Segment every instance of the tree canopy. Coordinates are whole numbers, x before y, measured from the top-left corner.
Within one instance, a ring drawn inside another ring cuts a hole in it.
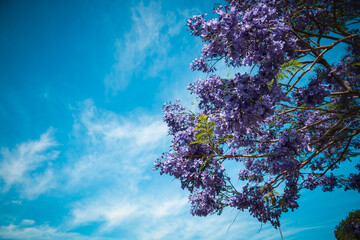
[[[336,239],[341,240],[347,240],[360,239],[360,210],[356,210],[349,213],[348,217],[344,220],[341,221],[334,232]]]
[[[191,69],[207,73],[207,77],[190,84],[188,90],[197,97],[198,111],[193,113],[179,102],[164,104],[164,120],[168,125],[172,140],[171,149],[155,162],[155,168],[180,180],[182,188],[190,191],[191,214],[201,216],[221,212],[226,206],[248,211],[261,222],[270,222],[275,228],[280,226],[279,219],[282,213],[297,208],[301,190],[320,187],[324,191],[331,191],[335,188],[360,191],[359,157],[360,107],[359,103],[360,91],[360,42],[359,29],[360,5],[357,0],[232,0],[226,4],[213,7],[218,18],[206,20],[206,14],[194,16],[186,22],[191,34],[203,40],[202,55],[191,63]],[[355,160],[353,172],[347,175],[340,175],[333,171],[342,165],[343,161]],[[238,179],[231,179],[224,166],[225,161],[234,161],[239,167]],[[231,77],[220,76],[216,68],[219,62],[225,63],[235,74]],[[251,66],[251,71],[243,73],[241,66]],[[338,48],[346,49],[340,55],[333,52]]]

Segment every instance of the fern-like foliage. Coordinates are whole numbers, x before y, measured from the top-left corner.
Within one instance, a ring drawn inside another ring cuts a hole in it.
[[[280,72],[276,75],[275,79],[278,80],[282,80],[292,76],[299,70],[301,69],[304,64],[297,59],[290,59],[290,60],[282,64],[280,68],[281,68]]]

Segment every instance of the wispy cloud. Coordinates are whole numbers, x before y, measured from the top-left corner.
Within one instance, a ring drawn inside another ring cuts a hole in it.
[[[80,115],[79,122],[86,130],[87,134],[91,139],[91,144],[96,144],[100,142],[104,144],[108,147],[112,145],[118,145],[120,141],[126,141],[127,145],[131,145],[132,147],[127,149],[130,150],[136,148],[143,151],[156,146],[161,139],[166,135],[167,129],[166,125],[161,120],[161,116],[153,116],[140,113],[135,116],[131,116],[127,118],[110,111],[102,110],[97,109],[93,102],[90,100],[86,100],[82,105],[82,110]],[[143,150],[144,145],[146,148]],[[122,146],[118,146],[120,149]]]
[[[50,239],[55,240],[66,240],[70,239],[85,240],[105,240],[109,238],[104,237],[91,237],[82,235],[77,233],[69,232],[62,231],[56,228],[50,226],[46,224],[37,226],[24,226],[23,224],[19,225],[14,225],[12,224],[7,226],[0,226],[0,238],[4,239],[21,240],[25,240],[29,239],[34,240],[34,239],[39,240],[46,240]]]
[[[169,216],[187,212],[187,198],[183,193],[179,194],[178,187],[175,195],[163,189],[159,183],[154,183],[154,178],[151,169],[154,161],[161,153],[162,149],[167,148],[167,128],[160,118],[143,114],[135,114],[126,118],[115,113],[97,108],[90,99],[81,104],[79,114],[76,118],[74,126],[74,137],[78,139],[84,139],[82,155],[69,164],[65,171],[69,189],[85,188],[90,194],[86,197],[72,204],[72,218],[68,224],[74,228],[94,223],[99,223],[99,232],[110,231],[119,226],[136,222],[140,224],[146,219],[153,221]],[[148,190],[145,185],[150,186]],[[153,185],[157,184],[158,188]]]
[[[83,200],[76,203],[72,211],[73,217],[72,224],[76,226],[79,225],[86,225],[95,222],[101,222],[99,231],[110,231],[124,224],[128,225],[135,222],[139,225],[143,225],[147,222],[154,222],[161,221],[170,216],[176,216],[185,212],[187,208],[187,198],[178,194],[174,196],[169,196],[161,199],[156,197],[157,194],[164,195],[164,191],[160,189],[155,191],[151,194],[139,194],[129,191],[125,193],[118,191],[111,192],[107,191],[101,192],[100,196],[95,196],[91,199]]]
[[[24,219],[21,221],[21,225],[24,226],[30,226],[35,224],[35,221],[30,219]]]
[[[46,133],[42,134],[39,140],[26,142],[16,146],[16,148],[11,150],[7,148],[2,148],[0,152],[1,156],[0,165],[0,177],[3,181],[3,185],[1,188],[3,192],[7,192],[12,186],[16,186],[20,190],[20,194],[24,197],[30,199],[36,198],[40,194],[54,187],[52,180],[53,180],[53,171],[51,167],[51,161],[55,160],[58,156],[59,152],[52,149],[54,147],[58,145],[52,135],[52,131],[50,128]]]
[[[68,187],[73,188],[89,187],[95,182],[97,186],[100,184],[106,184],[107,188],[115,186],[127,189],[131,188],[136,189],[138,182],[144,178],[143,173],[150,170],[153,162],[160,153],[159,148],[163,148],[167,134],[167,127],[163,122],[153,116],[142,114],[125,117],[109,111],[98,109],[90,99],[81,104],[79,114],[76,118],[74,126],[74,138],[79,140],[80,154],[76,153],[69,157],[69,162],[64,171],[68,180]]]
[[[165,68],[170,44],[170,38],[178,34],[184,23],[179,21],[176,13],[170,12],[164,15],[161,6],[160,2],[151,1],[147,6],[142,1],[136,7],[132,8],[131,29],[122,39],[117,39],[116,44],[116,52],[115,54],[116,62],[112,67],[111,73],[106,76],[105,81],[106,87],[114,93],[127,87],[132,78],[143,68],[145,68],[145,64],[147,57],[151,57],[151,63],[146,69],[146,73],[150,75],[157,73],[159,69]]]
[[[111,198],[107,198],[103,195],[93,200],[87,200],[77,203],[72,213],[73,214],[73,218],[71,223],[76,226],[80,225],[84,225],[95,222],[104,222],[105,224],[102,229],[111,229],[115,226],[119,225],[130,218],[134,215],[138,209],[137,205],[133,204],[129,201],[123,201],[120,199],[115,198],[112,195]]]

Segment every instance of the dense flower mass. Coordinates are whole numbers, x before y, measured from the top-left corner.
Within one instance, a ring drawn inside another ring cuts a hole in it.
[[[191,62],[191,70],[206,72],[208,77],[194,82],[187,87],[198,100],[198,112],[194,113],[184,107],[179,102],[164,104],[164,121],[169,125],[169,135],[173,136],[171,149],[155,162],[155,169],[159,169],[161,174],[168,174],[180,180],[182,188],[190,192],[189,200],[192,206],[191,211],[194,215],[205,216],[216,212],[221,213],[223,208],[228,206],[241,210],[249,210],[250,214],[262,222],[269,222],[275,227],[280,226],[280,213],[297,208],[301,190],[321,187],[323,191],[331,191],[335,188],[360,191],[360,163],[347,177],[335,171],[343,162],[351,158],[358,163],[360,123],[360,80],[360,41],[359,28],[360,4],[355,0],[338,1],[320,0],[229,0],[226,6],[217,5],[214,10],[218,17],[206,20],[207,15],[197,15],[187,21],[187,26],[191,34],[202,39],[204,43],[200,57]],[[251,73],[237,72],[230,78],[217,75],[215,64],[220,61],[236,71],[241,66],[251,66]],[[233,161],[239,164],[238,180],[229,178],[223,165],[224,161]],[[344,56],[336,56],[335,48],[346,49]]]

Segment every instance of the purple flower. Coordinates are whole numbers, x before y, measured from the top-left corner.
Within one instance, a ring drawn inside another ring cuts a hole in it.
[[[350,9],[355,12],[360,10],[360,5],[353,0],[337,1],[336,9],[342,9],[341,13],[334,10],[333,1],[316,1],[305,0],[301,6],[298,1],[252,0],[228,0],[228,4],[214,8],[217,18],[206,20],[206,14],[194,16],[187,21],[188,30],[203,41],[201,57],[194,59],[190,66],[193,71],[200,71],[208,74],[206,78],[197,80],[188,86],[190,93],[196,96],[199,110],[195,113],[182,106],[180,102],[165,104],[163,120],[167,123],[172,140],[170,150],[154,163],[154,170],[160,170],[160,174],[168,174],[179,180],[182,188],[189,190],[192,215],[204,216],[221,211],[228,206],[247,211],[261,222],[270,222],[275,228],[280,225],[279,219],[282,213],[297,208],[301,189],[315,190],[319,185],[323,191],[332,191],[336,188],[360,191],[360,172],[353,172],[347,177],[336,175],[334,171],[343,162],[358,154],[360,147],[360,113],[359,101],[360,83],[359,79],[360,45],[359,29],[348,30],[340,28],[345,22],[356,17]],[[321,56],[323,50],[330,51],[340,41],[332,40],[335,35],[346,36],[341,42],[348,47],[345,54],[335,63],[327,62],[327,57]],[[226,160],[239,164],[238,179],[230,179],[223,164]],[[235,73],[231,78],[218,75],[214,64],[220,60]],[[323,41],[316,42],[316,37],[321,35],[334,45],[323,46]],[[245,73],[242,67],[251,66],[251,71]],[[358,225],[352,225],[348,228],[358,230]],[[335,18],[341,21],[340,26],[334,23]],[[243,185],[234,181],[244,181]]]

